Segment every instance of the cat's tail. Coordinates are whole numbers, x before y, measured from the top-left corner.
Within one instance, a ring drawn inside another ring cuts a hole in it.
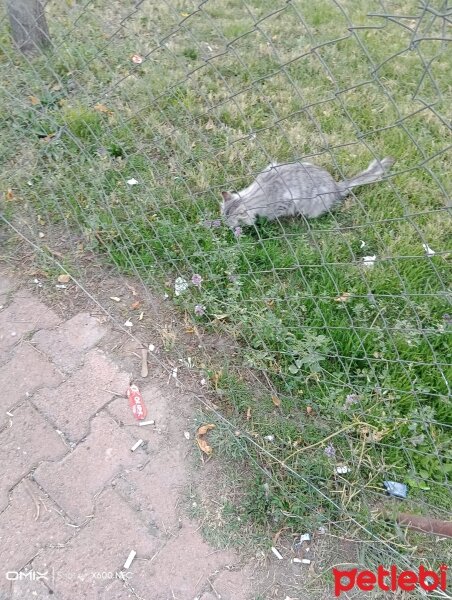
[[[396,160],[390,157],[386,157],[380,161],[376,160],[372,161],[367,169],[354,177],[338,183],[339,190],[342,198],[346,197],[351,189],[355,187],[379,181],[385,176],[387,172]]]

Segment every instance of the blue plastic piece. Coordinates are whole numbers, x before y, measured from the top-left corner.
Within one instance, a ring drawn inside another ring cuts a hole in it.
[[[392,481],[383,481],[384,484],[389,495],[403,499],[407,497],[408,491],[407,485],[405,484]]]

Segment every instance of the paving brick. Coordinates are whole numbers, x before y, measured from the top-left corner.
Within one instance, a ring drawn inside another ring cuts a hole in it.
[[[55,327],[61,320],[57,314],[26,291],[20,291],[14,294],[13,300],[9,306],[0,312],[0,351],[4,351],[10,348],[25,334],[44,328]]]
[[[61,375],[46,358],[27,343],[22,343],[15,351],[11,360],[0,367],[0,390],[2,390],[0,397],[0,425],[5,422],[5,412],[8,411],[21,401],[32,395],[34,391],[41,387],[52,387],[58,385],[63,379]]]
[[[91,422],[91,432],[84,441],[77,446],[75,450],[58,463],[43,463],[36,471],[34,475],[35,479],[58,503],[76,523],[80,524],[89,515],[93,513],[93,497],[123,468],[135,466],[145,461],[146,456],[140,448],[132,453],[130,449],[134,441],[108,416],[98,416]]]
[[[127,405],[125,394],[129,381],[129,374],[119,371],[118,367],[98,350],[92,350],[86,355],[83,367],[63,383],[58,389],[42,390],[35,395],[33,399],[34,404],[62,431],[73,441],[79,441],[88,433],[90,420],[113,396],[112,392],[124,394],[123,404]]]
[[[185,599],[192,599],[208,586],[207,578],[212,578],[221,570],[237,561],[237,557],[234,553],[225,551],[216,554],[204,540],[193,524],[185,523],[178,536],[173,537],[163,548],[152,563],[138,562],[134,568],[134,575],[131,582],[139,597],[155,600],[168,598],[168,592],[173,592],[176,598]]]
[[[63,543],[71,537],[73,532],[65,523],[63,518],[59,514],[55,505],[38,487],[33,481],[23,480],[13,490],[10,504],[0,515],[0,563],[1,567],[0,580],[0,591],[6,591],[10,584],[5,575],[9,571],[21,571],[40,549],[58,544]],[[20,582],[30,587],[32,581]],[[39,506],[39,514],[38,516],[35,500]]]
[[[58,459],[66,453],[67,449],[60,437],[46,422],[32,406],[24,404],[15,411],[8,427],[0,433],[0,463],[2,467],[2,475],[0,487],[0,509],[8,503],[8,491],[33,468],[42,461]]]
[[[125,473],[121,479],[130,485],[126,486],[118,482],[117,488],[118,492],[125,496],[139,511],[149,511],[157,527],[161,528],[165,531],[177,526],[180,512],[176,508],[177,501],[186,483],[186,465],[184,461],[184,452],[180,449],[163,449],[158,455],[152,456],[150,462],[141,470]]]
[[[157,551],[159,546],[158,540],[149,534],[146,524],[141,521],[133,510],[112,490],[108,489],[99,496],[96,503],[95,518],[91,521],[62,549],[49,550],[37,557],[33,563],[33,568],[40,570],[52,569],[55,577],[53,590],[60,600],[97,600],[104,589],[112,586],[114,577],[116,572],[120,572],[131,550],[135,550],[136,556],[129,570],[133,582],[135,566],[144,558],[150,559]],[[103,596],[111,600],[115,596]],[[116,596],[121,599],[129,596]],[[103,572],[106,576],[102,577]]]
[[[101,325],[98,320],[87,313],[80,313],[53,330],[46,330],[42,329],[35,334],[32,341],[36,344],[39,349],[49,355],[54,363],[59,367],[67,371],[71,371],[80,364],[85,352],[95,346],[107,332],[107,328]]]

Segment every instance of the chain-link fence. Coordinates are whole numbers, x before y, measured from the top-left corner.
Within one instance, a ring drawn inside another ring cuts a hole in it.
[[[218,421],[216,440],[219,450],[250,469],[244,512],[275,530],[289,525],[295,531],[332,524],[351,538],[365,541],[366,560],[410,562],[448,560],[447,541],[422,534],[408,533],[397,524],[401,511],[443,521],[450,518],[451,472],[450,338],[452,319],[447,246],[451,233],[447,186],[451,168],[448,152],[451,59],[447,53],[452,13],[446,2],[306,1],[233,0],[104,2],[46,2],[47,28],[39,43],[50,41],[42,53],[22,54],[13,46],[6,12],[0,30],[2,165],[0,177],[4,239],[32,250],[37,285],[44,281],[58,294],[70,294],[72,284],[61,273],[66,273],[139,338],[144,311],[137,300],[119,311],[118,293],[105,292],[106,275],[92,266],[100,259],[105,269],[131,279],[139,298],[175,302],[188,336],[193,335],[204,351],[201,360],[187,360],[187,352],[163,330],[161,339],[181,355],[180,368],[200,373],[217,399],[210,406]],[[359,188],[332,211],[316,220],[297,217],[270,220],[259,217],[254,225],[228,228],[220,218],[221,192],[245,189],[269,163],[312,162],[329,170],[338,181],[364,170],[370,161],[388,156],[397,160],[381,182]],[[385,489],[390,481],[407,485],[407,490]],[[220,335],[221,344],[213,348],[210,334]]]

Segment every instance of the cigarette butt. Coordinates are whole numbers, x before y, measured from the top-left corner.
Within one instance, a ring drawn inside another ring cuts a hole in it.
[[[302,564],[311,564],[311,560],[309,559],[303,559],[301,560]]]
[[[148,371],[147,356],[148,350],[144,348],[142,349],[141,350],[142,357],[141,376],[144,378],[148,376]]]
[[[293,563],[301,563],[302,561],[302,560],[298,558],[294,558],[293,561]]]
[[[274,547],[271,548],[271,549],[274,555],[280,560],[284,559],[283,558],[283,557],[278,550]]]
[[[132,550],[131,550],[125,563],[124,564],[124,569],[128,569],[130,566],[133,560],[136,555],[136,551]]]
[[[141,439],[140,439],[132,446],[131,451],[133,452],[143,444],[145,442]]]
[[[145,421],[139,421],[138,425],[141,426],[154,425],[155,423],[155,421],[153,420],[149,420]]]

